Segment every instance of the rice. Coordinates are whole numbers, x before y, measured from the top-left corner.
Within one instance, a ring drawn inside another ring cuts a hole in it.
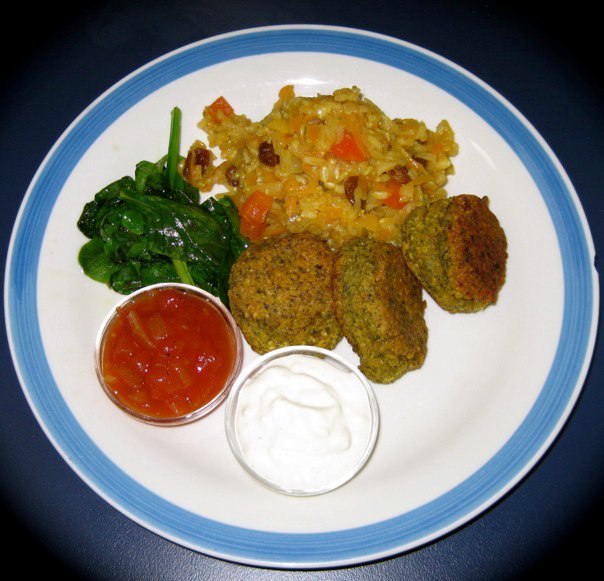
[[[450,158],[459,152],[452,129],[446,120],[441,121],[433,132],[423,122],[413,119],[391,119],[355,87],[336,90],[333,94],[310,97],[295,96],[293,86],[283,87],[271,112],[262,120],[253,122],[244,115],[236,114],[223,97],[205,108],[199,127],[207,133],[208,147],[200,141],[193,143],[183,167],[184,177],[203,192],[209,192],[217,185],[225,187],[242,214],[242,232],[248,220],[261,220],[260,226],[247,232],[253,240],[290,233],[308,232],[319,236],[334,250],[353,237],[365,236],[399,245],[401,240],[400,226],[413,208],[447,196],[445,186],[454,169]],[[252,203],[258,196],[262,195],[266,207],[259,215]],[[220,151],[219,161],[211,150]]]

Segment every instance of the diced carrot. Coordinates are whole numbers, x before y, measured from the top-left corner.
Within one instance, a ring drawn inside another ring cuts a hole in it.
[[[240,216],[240,230],[243,235],[254,241],[261,237],[266,227],[266,220],[268,212],[270,209],[273,201],[271,197],[263,192],[259,191],[254,191],[248,198],[241,207],[239,212]]]
[[[208,113],[216,123],[221,123],[221,112],[224,117],[230,117],[235,113],[232,107],[225,98],[221,96],[215,100],[212,104],[206,107],[206,110]]]
[[[300,130],[306,121],[306,116],[301,114],[288,118],[288,127],[291,132],[296,133]]]
[[[436,140],[432,143],[431,147],[431,151],[432,153],[437,155],[442,154],[445,152],[445,144],[437,140]]]
[[[309,141],[317,141],[320,135],[321,131],[321,126],[318,124],[314,124],[312,125],[308,125],[306,132],[306,136]]]
[[[262,224],[258,225],[251,224],[241,220],[240,227],[240,231],[242,235],[246,237],[252,241],[256,241],[260,239],[266,229],[266,225]]]
[[[342,138],[340,141],[331,146],[330,151],[336,158],[346,161],[363,161],[367,158],[353,134],[348,130],[344,130]]]
[[[401,199],[401,184],[394,180],[390,180],[384,184],[382,189],[389,194],[387,198],[382,202],[387,206],[396,209],[400,209],[407,205],[408,202]]]
[[[280,90],[278,95],[280,100],[287,100],[292,98],[295,96],[294,87],[293,85],[287,85],[283,87]]]

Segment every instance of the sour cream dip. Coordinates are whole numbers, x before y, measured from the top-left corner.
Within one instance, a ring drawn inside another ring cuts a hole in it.
[[[227,404],[227,434],[234,453],[242,465],[263,483],[276,490],[295,495],[318,494],[332,490],[348,481],[364,466],[371,454],[377,438],[379,419],[377,404],[372,389],[362,374],[344,359],[329,351],[312,347],[290,347],[274,351],[259,359],[253,367],[234,388]]]

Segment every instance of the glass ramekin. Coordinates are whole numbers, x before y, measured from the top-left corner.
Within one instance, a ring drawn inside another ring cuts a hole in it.
[[[159,283],[139,289],[124,297],[106,316],[97,334],[94,357],[97,377],[105,393],[116,406],[134,418],[148,424],[159,426],[173,426],[186,424],[195,421],[208,414],[222,403],[226,398],[240,372],[243,355],[243,345],[241,333],[234,319],[224,304],[215,296],[196,286],[180,283]],[[235,349],[235,356],[232,369],[222,389],[209,401],[200,407],[183,415],[167,417],[158,417],[147,415],[129,407],[116,396],[107,384],[103,374],[102,363],[106,334],[119,309],[146,293],[165,288],[175,289],[183,292],[192,294],[204,300],[220,314],[233,338]]]
[[[225,415],[225,430],[230,447],[234,455],[243,468],[256,479],[271,490],[291,496],[309,496],[323,494],[342,486],[358,474],[365,466],[372,454],[377,441],[380,421],[378,404],[373,389],[365,377],[356,367],[334,352],[314,346],[292,346],[278,349],[261,356],[243,371],[233,386],[227,399]],[[242,395],[252,380],[274,363],[286,363],[292,355],[302,355],[317,358],[350,375],[350,380],[355,382],[357,387],[364,396],[361,400],[369,417],[369,426],[365,444],[353,464],[328,482],[322,482],[301,486],[295,486],[271,476],[248,459],[245,447],[240,440],[241,429],[238,425],[238,409],[241,403]]]

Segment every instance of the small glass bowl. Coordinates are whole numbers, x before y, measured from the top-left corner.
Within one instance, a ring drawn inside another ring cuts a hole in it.
[[[234,319],[229,311],[217,297],[196,286],[180,283],[159,283],[139,289],[124,297],[107,315],[98,332],[95,347],[95,366],[98,379],[105,393],[114,404],[132,417],[145,423],[157,426],[174,426],[190,423],[208,414],[222,403],[226,398],[241,369],[243,354],[243,345],[241,333]],[[235,350],[235,356],[232,369],[222,389],[209,401],[200,407],[183,415],[167,417],[157,417],[145,414],[129,407],[116,396],[107,384],[104,377],[102,365],[106,334],[119,310],[142,295],[157,290],[166,288],[173,289],[192,294],[204,300],[221,315],[233,339]]]
[[[380,421],[378,404],[373,389],[365,377],[356,367],[334,352],[314,346],[291,346],[277,349],[259,357],[241,374],[235,383],[227,399],[225,415],[225,428],[228,442],[234,455],[243,468],[263,485],[274,491],[293,496],[311,496],[327,493],[347,483],[361,471],[371,456],[377,441]],[[240,441],[238,425],[238,409],[242,394],[251,381],[274,362],[285,362],[293,355],[302,355],[317,358],[349,374],[351,379],[358,383],[358,387],[366,397],[366,411],[369,416],[368,436],[365,445],[353,465],[348,467],[330,481],[301,487],[277,481],[261,469],[252,466]]]

